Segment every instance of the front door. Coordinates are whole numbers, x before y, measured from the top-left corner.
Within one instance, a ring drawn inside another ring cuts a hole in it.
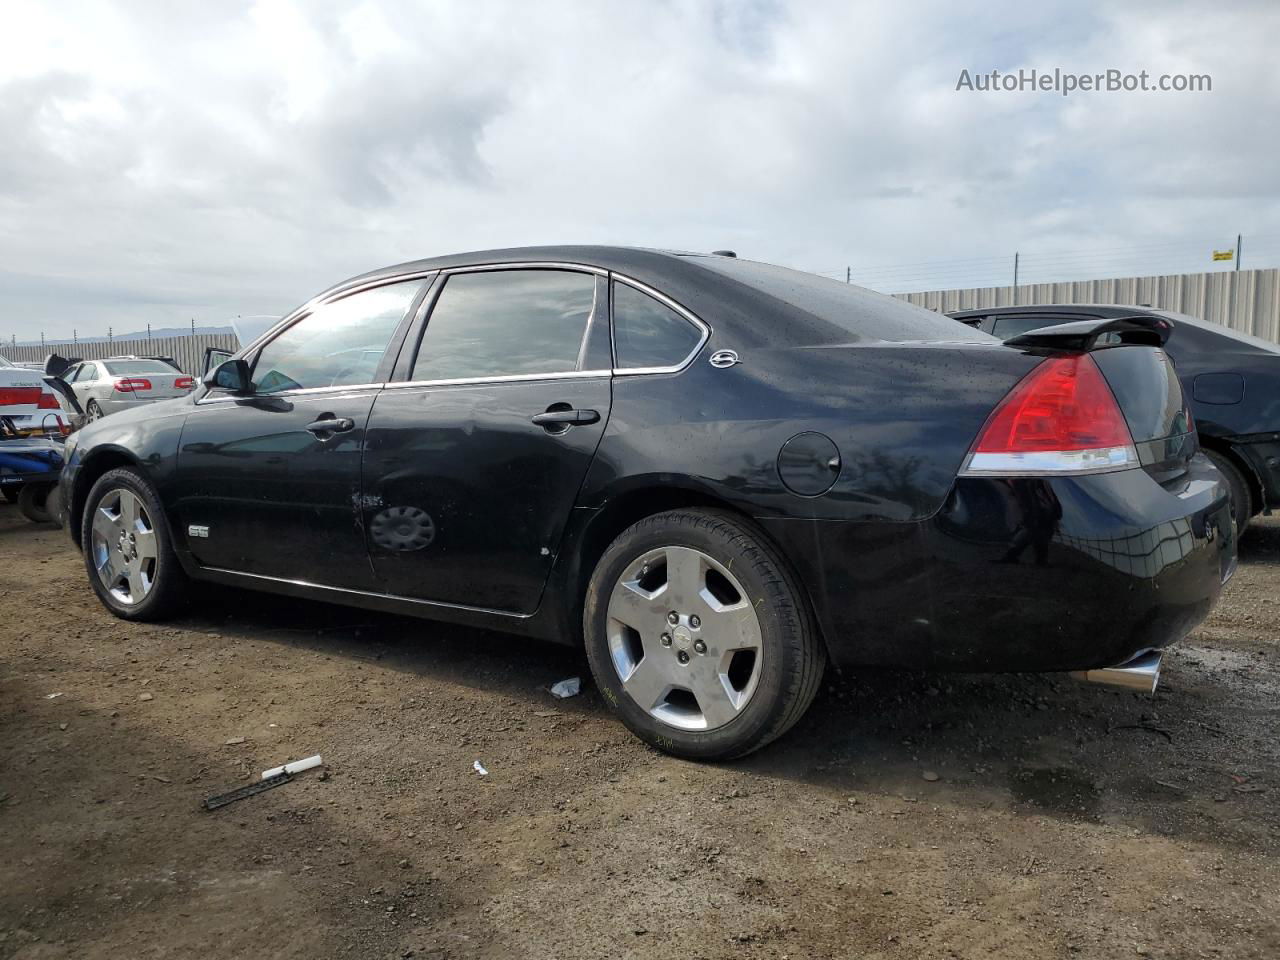
[[[378,397],[370,417],[364,469],[364,515],[369,547],[380,591],[417,599],[520,614],[536,611],[568,518],[607,421],[612,398],[605,283],[590,272],[561,269],[510,269],[455,273],[445,278],[403,382],[391,383]]]
[[[197,402],[184,427],[178,462],[178,530],[198,564],[213,568],[354,589],[371,589],[373,582],[360,517],[360,474],[369,414],[386,375],[388,350],[424,283],[416,279],[355,293],[322,305],[290,325],[261,347],[252,361],[253,395],[239,398],[212,391]]]

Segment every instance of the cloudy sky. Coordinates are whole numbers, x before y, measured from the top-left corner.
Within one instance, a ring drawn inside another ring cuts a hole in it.
[[[963,12],[952,2],[585,0],[578,2],[324,2],[317,0],[0,3],[0,337],[37,338],[222,321],[235,314],[282,313],[332,281],[385,263],[475,248],[559,242],[600,242],[696,249],[734,248],[743,255],[862,281],[885,291],[1006,282],[1014,250],[1023,252],[1031,279],[1209,269],[1209,251],[1245,234],[1245,266],[1279,264],[1280,71],[1274,64],[1280,5],[1273,2],[985,3]],[[1055,68],[1080,74],[1108,70],[1211,74],[1209,93],[957,92],[959,73]]]

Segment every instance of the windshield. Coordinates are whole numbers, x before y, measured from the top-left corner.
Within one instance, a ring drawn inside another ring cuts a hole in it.
[[[858,286],[799,271],[760,262],[717,256],[699,257],[697,263],[806,313],[826,327],[833,338],[851,340],[870,339],[893,342],[934,341],[990,342],[991,338],[985,333],[958,323],[946,316]]]
[[[112,361],[103,364],[109,375],[127,375],[157,373],[175,374],[179,372],[164,362],[151,360],[131,360],[129,361]]]

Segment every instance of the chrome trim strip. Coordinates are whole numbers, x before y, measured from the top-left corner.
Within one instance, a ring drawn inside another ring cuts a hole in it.
[[[614,368],[612,372],[615,376],[627,376],[657,374],[669,374],[681,372],[691,364],[709,340],[712,333],[710,326],[690,311],[671,298],[646,284],[621,274],[611,273],[612,279],[625,284],[659,301],[692,323],[701,333],[701,338],[692,350],[679,364],[661,367],[637,368]],[[613,335],[613,319],[611,310],[610,325],[611,339]],[[615,343],[614,363],[618,362]]]
[[[300,397],[307,400],[308,397],[386,388],[387,384],[383,382],[338,386],[307,388],[301,388],[270,393],[259,393],[240,395],[220,395],[212,397],[207,395],[194,401],[196,405],[279,397],[283,398]]]
[[[477,264],[462,266],[436,268],[444,274],[489,271],[536,269],[567,270],[590,273],[602,276],[608,276],[608,270],[588,264],[553,261],[520,261],[518,262],[504,262]]]
[[[531,618],[534,614],[522,614],[499,610],[438,601],[430,601],[398,595],[331,586],[302,580],[270,576],[214,567],[200,567],[204,570],[224,575],[283,584],[352,596],[359,596],[415,604],[433,608],[446,608],[523,620]]]
[[[383,385],[385,389],[391,390],[409,387],[426,387],[547,380],[575,379],[607,377],[612,373],[607,369],[520,375],[506,375],[486,377],[406,381],[389,382]]]
[[[1033,477],[1090,475],[1131,469],[1142,466],[1134,445],[1129,444],[1107,447],[1068,451],[1037,451],[1025,453],[999,453],[969,452],[958,475],[962,477]]]

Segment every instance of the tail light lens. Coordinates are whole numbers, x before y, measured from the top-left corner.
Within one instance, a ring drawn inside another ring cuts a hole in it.
[[[153,389],[150,380],[143,378],[125,378],[115,382],[114,387],[115,392],[128,393]]]
[[[998,406],[983,427],[961,474],[985,476],[1051,475],[1105,472],[1139,466],[1139,459],[1122,410],[1094,360],[1088,354],[1047,358],[1020,381]]]
[[[195,384],[194,378],[185,376],[174,379],[174,387],[177,389],[190,389],[194,388]]]
[[[51,393],[41,393],[37,406],[38,409],[49,410],[57,410],[61,409],[57,397]]]

